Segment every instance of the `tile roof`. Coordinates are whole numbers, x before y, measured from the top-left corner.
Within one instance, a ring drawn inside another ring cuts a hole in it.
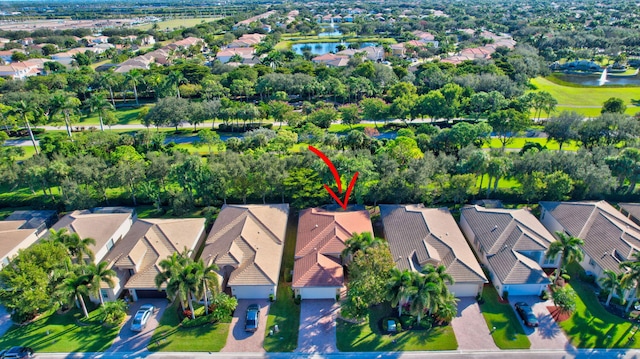
[[[631,219],[635,221],[636,223],[640,223],[640,203],[618,203],[618,207],[624,212],[628,213]]]
[[[0,222],[0,259],[5,257],[17,248],[27,248],[31,243],[22,243],[36,233],[36,229],[25,229],[21,228],[27,223],[23,220],[5,220]]]
[[[344,276],[339,260],[340,254],[345,247],[345,241],[352,237],[354,233],[370,232],[373,236],[373,229],[368,212],[364,210],[356,211],[329,211],[319,208],[310,208],[300,212],[295,253],[296,260],[294,264],[293,282],[292,287],[342,286],[344,282]]]
[[[475,205],[461,208],[461,216],[468,224],[478,242],[477,248],[485,253],[488,261],[495,274],[503,284],[536,284],[548,282],[548,278],[541,268],[537,261],[533,260],[525,255],[536,251],[541,257],[555,239],[549,231],[526,209],[488,209]]]
[[[541,207],[545,209],[563,228],[570,235],[583,239],[584,243],[583,248],[585,253],[602,268],[611,270],[619,274],[622,270],[618,267],[620,262],[632,259],[632,254],[640,250],[640,227],[605,201],[591,202],[540,202]]]
[[[193,249],[204,232],[205,218],[186,218],[184,219],[137,219],[124,237],[114,245],[104,258],[113,268],[124,272],[130,269],[135,269],[135,274],[130,277],[123,288],[144,289],[156,289],[155,282],[155,276],[162,271],[159,265],[160,261],[170,256],[175,252],[182,252],[184,248]]]
[[[225,205],[219,214],[207,239],[201,256],[207,264],[215,262],[223,273],[225,266],[229,265],[235,268],[229,277],[228,285],[277,285],[283,250],[289,210],[289,204],[270,204],[268,205]]]
[[[453,276],[456,283],[486,283],[487,280],[477,260],[449,210],[445,208],[425,208],[420,205],[379,205],[386,238],[388,242],[397,267],[401,270],[408,269],[416,271],[420,271],[424,265],[429,263],[435,266],[442,264],[447,268],[446,272]]]
[[[95,245],[91,245],[90,249],[95,253],[104,247],[107,242],[116,232],[124,222],[131,220],[131,213],[92,213],[88,211],[79,211],[77,210],[66,215],[51,227],[56,230],[63,228],[67,228],[69,232],[75,232],[82,238],[92,238],[96,241]]]

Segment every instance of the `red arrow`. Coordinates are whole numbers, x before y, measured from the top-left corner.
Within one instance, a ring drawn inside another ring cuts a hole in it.
[[[326,163],[330,170],[332,174],[337,185],[339,194],[342,194],[342,189],[340,176],[337,170],[334,165],[328,157],[322,152],[313,146],[309,145],[309,149]],[[347,209],[348,201],[351,192],[354,186],[358,176],[359,172],[356,172],[352,178],[346,191],[345,196],[344,202],[340,200],[338,196],[335,193],[328,185],[324,184],[324,188],[339,205],[345,210]]]

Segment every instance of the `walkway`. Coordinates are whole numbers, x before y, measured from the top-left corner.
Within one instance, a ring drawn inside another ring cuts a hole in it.
[[[485,320],[481,312],[477,301],[473,298],[466,297],[459,300],[458,307],[458,315],[451,322],[458,344],[458,350],[498,350],[498,348],[493,340]]]
[[[324,300],[309,300],[301,301],[300,324],[298,338],[298,347],[296,352],[303,353],[334,353],[338,351],[336,345],[336,316],[339,309],[339,303],[332,299]]]

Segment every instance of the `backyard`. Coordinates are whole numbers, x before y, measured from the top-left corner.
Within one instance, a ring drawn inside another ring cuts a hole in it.
[[[406,330],[393,335],[383,333],[379,325],[380,321],[384,318],[397,315],[397,310],[390,307],[387,302],[379,305],[371,307],[368,318],[362,323],[358,324],[351,323],[342,319],[337,319],[337,348],[341,351],[382,351],[453,350],[457,349],[458,345],[451,325],[437,326],[424,330]]]
[[[500,349],[527,349],[532,345],[524,332],[515,312],[508,302],[501,303],[497,292],[492,285],[485,285],[483,291],[482,297],[484,301],[480,305],[481,310],[494,341]]]

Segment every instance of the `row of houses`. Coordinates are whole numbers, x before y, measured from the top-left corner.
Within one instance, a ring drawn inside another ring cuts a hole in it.
[[[115,68],[114,72],[119,73],[127,73],[134,69],[144,70],[149,69],[152,63],[155,63],[161,65],[167,65],[171,63],[171,55],[175,53],[176,50],[185,49],[194,46],[199,47],[200,51],[204,48],[205,40],[195,37],[187,37],[187,38],[173,42],[153,51],[129,59],[121,63]]]
[[[557,231],[584,239],[584,259],[580,264],[598,279],[608,269],[620,274],[619,263],[630,260],[640,248],[640,204],[621,204],[622,213],[605,201],[594,202],[541,202],[540,221],[527,209],[488,208],[477,205],[462,207],[458,224],[447,208],[426,208],[421,205],[380,205],[380,215],[385,237],[397,268],[403,270],[420,271],[427,265],[443,265],[456,282],[448,289],[458,297],[472,297],[480,293],[484,285],[491,281],[501,295],[537,295],[551,283],[544,269],[556,268],[558,259],[546,257],[547,248],[557,239],[553,233]],[[160,272],[159,262],[173,253],[188,249],[193,257],[202,246],[201,257],[207,265],[216,263],[222,289],[241,299],[265,299],[276,295],[290,211],[288,204],[224,205],[207,237],[204,218],[170,219],[138,219],[131,208],[99,208],[68,213],[51,227],[56,230],[64,228],[82,238],[92,237],[96,243],[89,248],[95,253],[95,262],[105,261],[118,273],[115,288],[103,287],[100,292],[105,301],[127,296],[134,299],[166,296],[155,287],[154,277]],[[345,242],[356,233],[374,233],[367,210],[336,211],[320,208],[308,208],[299,213],[295,248],[291,282],[294,293],[304,299],[323,299],[339,297],[346,289],[341,253],[346,246]],[[55,212],[28,211],[16,213],[0,223],[0,265],[6,265],[19,249],[28,247],[47,234],[46,224]]]

